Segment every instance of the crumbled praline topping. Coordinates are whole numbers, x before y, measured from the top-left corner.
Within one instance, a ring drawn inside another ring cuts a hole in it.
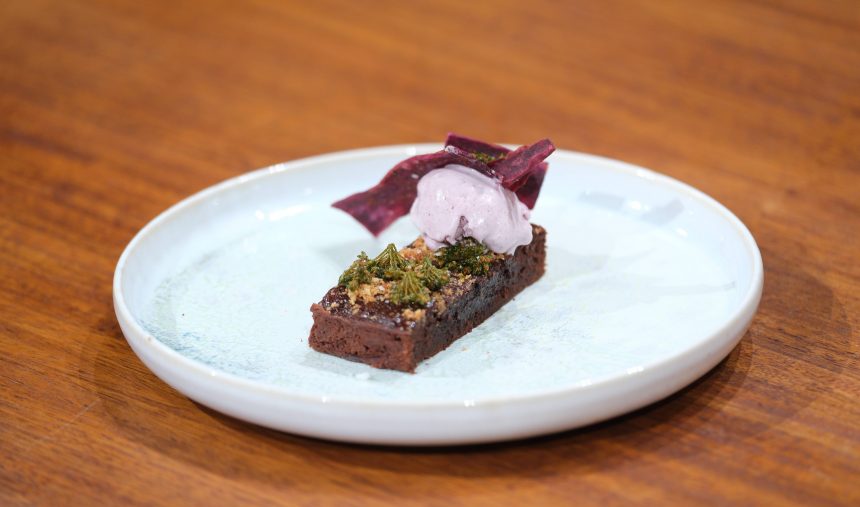
[[[384,300],[389,298],[392,283],[377,277],[373,277],[368,283],[362,284],[353,290],[348,290],[348,295],[352,304],[354,304],[356,299],[359,299],[366,303],[376,301],[378,297]]]
[[[409,261],[420,261],[426,257],[431,256],[433,252],[429,249],[423,239],[424,238],[418,238],[410,245],[403,248],[400,253],[403,257]]]
[[[415,309],[407,308],[402,311],[402,316],[406,319],[412,321],[416,321],[420,320],[424,317],[426,313],[426,309]]]

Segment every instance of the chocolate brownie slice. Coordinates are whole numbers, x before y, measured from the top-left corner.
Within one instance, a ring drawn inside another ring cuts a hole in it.
[[[533,224],[533,238],[530,244],[518,247],[512,255],[495,254],[486,250],[479,257],[480,263],[461,262],[456,247],[434,253],[419,239],[398,253],[405,260],[396,272],[376,267],[376,273],[364,271],[362,280],[347,271],[339,284],[328,291],[320,302],[311,306],[314,321],[309,340],[310,346],[317,351],[368,364],[374,367],[413,372],[419,363],[441,351],[485,320],[522,290],[544,274],[546,230]],[[418,277],[434,280],[433,291],[418,286],[414,292],[404,292]],[[351,268],[364,266],[358,262]]]

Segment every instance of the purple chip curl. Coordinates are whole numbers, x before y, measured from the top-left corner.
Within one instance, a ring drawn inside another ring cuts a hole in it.
[[[523,178],[521,186],[515,190],[518,199],[530,209],[533,209],[537,200],[548,166],[547,162],[541,162],[532,168],[528,174]]]

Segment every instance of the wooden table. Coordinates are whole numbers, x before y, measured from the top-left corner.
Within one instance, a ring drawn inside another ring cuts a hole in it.
[[[7,505],[273,505],[405,504],[464,505],[582,504],[860,505],[860,376],[857,335],[860,321],[860,4],[856,0],[800,1],[508,2],[464,7],[465,2],[197,2],[11,0],[0,5],[0,172],[0,504]],[[111,300],[111,279],[118,255],[137,230],[170,204],[219,180],[280,161],[347,148],[438,140],[449,130],[494,140],[525,143],[548,135],[562,148],[596,153],[650,167],[688,182],[723,202],[747,224],[761,246],[766,271],[763,301],[751,328],[733,354],[696,383],[665,401],[603,424],[535,440],[470,448],[420,449],[376,448],[322,442],[266,430],[221,415],[186,399],[151,374],[133,354],[117,326]]]

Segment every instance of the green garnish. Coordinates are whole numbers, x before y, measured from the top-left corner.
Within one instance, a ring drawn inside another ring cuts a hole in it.
[[[373,276],[371,271],[373,267],[372,262],[363,250],[354,262],[343,273],[339,278],[338,285],[346,287],[354,292],[360,285],[371,282]]]
[[[430,256],[424,258],[424,260],[422,264],[416,268],[417,273],[423,285],[432,291],[440,289],[443,286],[449,281],[449,276],[446,270],[434,266]]]
[[[413,271],[404,271],[399,280],[394,283],[391,292],[391,301],[397,304],[425,305],[430,300],[430,290],[422,284],[417,274]]]
[[[388,244],[382,252],[371,260],[365,252],[360,253],[357,258],[343,273],[337,283],[352,292],[357,291],[362,285],[372,283],[379,278],[390,283],[390,299],[394,304],[423,305],[429,302],[431,293],[440,289],[448,283],[452,274],[477,275],[488,274],[491,264],[498,256],[481,243],[472,238],[464,238],[456,244],[441,248],[433,255],[424,256],[421,261],[404,258],[393,244]]]
[[[378,277],[388,280],[399,278],[402,271],[410,267],[410,263],[400,255],[395,245],[391,242],[378,256],[374,258],[372,262],[374,271]]]
[[[437,251],[437,262],[440,266],[452,271],[470,275],[483,275],[489,272],[490,265],[496,256],[484,245],[472,238],[465,238],[454,245],[441,248]]]

